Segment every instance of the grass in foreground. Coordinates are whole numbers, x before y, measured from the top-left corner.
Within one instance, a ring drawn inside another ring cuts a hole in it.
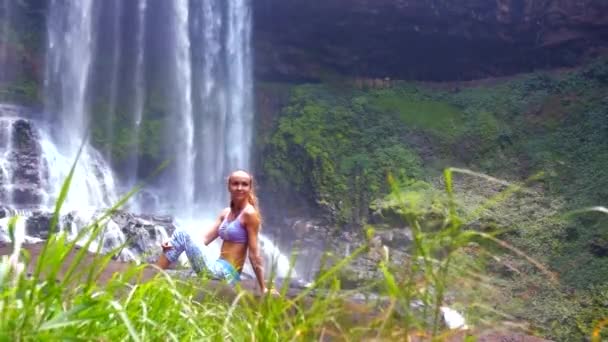
[[[48,239],[31,277],[11,267],[8,259],[0,263],[0,340],[132,340],[136,341],[159,340],[253,340],[274,341],[297,340],[320,340],[329,337],[339,340],[359,340],[365,338],[408,340],[413,338],[443,340],[453,337],[456,332],[445,329],[441,318],[447,295],[465,284],[491,285],[478,261],[469,257],[471,248],[480,249],[483,241],[495,243],[526,259],[526,255],[490,235],[465,229],[465,222],[475,218],[459,216],[453,196],[452,173],[463,170],[447,169],[445,175],[447,200],[444,219],[439,226],[427,227],[411,199],[400,194],[398,184],[393,183],[395,197],[402,209],[401,214],[412,230],[413,236],[409,262],[404,265],[392,265],[388,250],[378,266],[383,278],[354,291],[366,293],[373,289],[379,294],[373,303],[357,304],[351,299],[354,292],[341,289],[339,271],[361,253],[367,251],[368,245],[361,246],[348,257],[321,271],[311,287],[288,299],[285,287],[280,297],[257,297],[249,292],[237,290],[230,300],[209,288],[205,279],[179,280],[161,272],[151,280],[139,281],[146,266],[132,266],[125,271],[114,275],[108,283],[98,281],[102,271],[110,262],[112,253],[105,255],[96,254],[88,264],[83,264],[87,247],[103,230],[105,219],[133,194],[128,194],[73,241],[67,241],[65,234],[55,232],[58,214],[69,187],[72,173],[68,176],[58,200]],[[520,186],[510,186],[497,197],[488,203],[487,207],[520,190]],[[544,271],[543,266],[528,258],[529,262]],[[74,250],[76,242],[84,244],[85,248]],[[367,231],[369,239],[373,238],[373,228]],[[14,221],[9,230],[15,235]],[[484,308],[484,303],[476,302],[477,307]],[[29,257],[23,252],[21,262]]]

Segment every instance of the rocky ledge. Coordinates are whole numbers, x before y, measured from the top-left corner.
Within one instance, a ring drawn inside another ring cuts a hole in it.
[[[542,68],[576,65],[584,59],[602,53],[608,41],[608,2],[599,0],[471,0],[466,2],[445,0],[337,0],[312,1],[291,0],[255,0],[254,5],[254,40],[256,55],[256,72],[262,80],[319,80],[338,75],[356,77],[437,80],[459,80],[512,74]]]
[[[176,227],[172,217],[155,215],[137,215],[124,211],[116,211],[107,219],[102,221],[106,230],[102,240],[96,240],[102,244],[101,253],[107,253],[126,243],[125,247],[114,257],[123,261],[132,261],[155,262],[160,252],[160,243],[165,240],[175,231]],[[25,243],[35,243],[48,238],[50,224],[53,214],[52,212],[35,210],[31,211],[0,207],[0,243],[6,243],[10,242],[8,231],[8,218],[18,214],[19,218],[16,224],[22,227],[26,235]],[[67,232],[69,236],[74,237],[83,230],[89,229],[96,219],[102,216],[104,212],[100,210],[95,212],[81,211],[72,211],[61,216],[58,225],[60,229]],[[92,251],[96,251],[96,246],[92,246]],[[86,237],[79,241],[86,241]]]

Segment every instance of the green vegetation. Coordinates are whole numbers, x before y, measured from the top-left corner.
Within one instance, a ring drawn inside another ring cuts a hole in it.
[[[466,333],[446,330],[441,323],[441,310],[447,293],[456,291],[463,283],[479,283],[478,274],[472,275],[471,268],[482,270],[482,257],[467,258],[469,248],[483,241],[498,241],[487,234],[464,229],[464,220],[457,214],[451,170],[445,171],[444,223],[434,229],[423,228],[417,199],[409,196],[395,179],[392,183],[394,204],[401,208],[401,217],[413,227],[412,261],[406,265],[392,263],[388,249],[378,265],[384,278],[371,281],[369,285],[379,290],[379,299],[360,305],[349,299],[353,292],[341,290],[339,271],[367,248],[364,244],[352,254],[331,267],[322,269],[312,285],[293,297],[287,297],[285,287],[280,297],[258,297],[237,288],[230,301],[223,295],[210,289],[208,280],[195,278],[184,280],[175,279],[162,272],[147,280],[142,279],[145,266],[133,266],[116,274],[106,283],[100,280],[101,274],[119,248],[107,255],[94,254],[86,263],[88,245],[104,230],[104,220],[135,193],[135,189],[126,195],[104,215],[80,232],[76,240],[67,241],[65,234],[56,232],[59,212],[69,189],[73,167],[60,193],[49,230],[50,234],[34,266],[35,270],[30,276],[23,272],[19,263],[28,260],[27,253],[20,254],[18,245],[13,256],[0,261],[0,339],[7,340],[93,339],[166,340],[202,339],[215,340],[258,340],[271,341],[323,339],[328,336],[345,340],[368,338],[405,340],[410,336],[437,337],[440,341],[457,333],[464,337]],[[14,240],[16,218],[9,225],[9,234]],[[368,239],[373,238],[373,229],[367,228]],[[82,249],[73,249],[78,241],[84,244]],[[492,322],[494,329],[497,321],[486,319],[485,324]],[[369,291],[367,286],[356,291]],[[484,303],[476,301],[481,309]]]
[[[361,223],[366,217],[370,201],[380,194],[387,192],[386,177],[388,173],[395,173],[402,179],[421,176],[421,162],[416,153],[403,144],[399,144],[399,135],[406,131],[393,123],[394,114],[382,113],[374,116],[364,115],[367,105],[365,97],[343,98],[331,98],[326,88],[303,85],[295,90],[289,106],[285,110],[285,115],[279,122],[277,131],[272,137],[268,146],[270,150],[264,166],[271,179],[278,186],[290,183],[302,191],[311,190],[316,203],[328,211],[339,221],[345,223]]]
[[[408,199],[419,204],[418,210],[427,229],[438,228],[446,216],[441,212],[446,200],[439,190],[443,186],[438,176],[445,166],[458,165],[502,179],[499,183],[472,183],[458,179],[456,195],[459,215],[466,216],[483,202],[494,200],[497,191],[514,182],[524,181],[533,174],[535,181],[529,189],[482,212],[477,220],[467,223],[466,227],[481,231],[498,231],[500,237],[553,272],[560,281],[554,285],[539,279],[539,269],[500,256],[502,266],[489,268],[499,283],[491,292],[496,305],[514,320],[523,320],[542,330],[545,336],[559,340],[579,340],[590,335],[591,331],[608,313],[603,297],[608,279],[605,259],[608,254],[608,218],[604,213],[567,214],[582,208],[606,204],[608,184],[608,99],[608,60],[602,59],[580,69],[561,73],[535,73],[506,80],[484,81],[473,84],[430,85],[395,82],[365,89],[344,86],[340,89],[323,85],[302,85],[293,87],[291,99],[280,115],[274,132],[266,147],[264,170],[277,188],[288,185],[306,195],[342,228],[346,222],[362,224],[374,217],[393,227],[399,226],[395,221],[402,213],[385,185],[386,173],[395,174]],[[380,149],[399,151],[403,160],[393,154],[384,155],[391,163],[382,164],[383,158],[376,157]],[[490,249],[499,256],[500,249]]]
[[[31,105],[35,106],[40,104],[42,102],[39,85],[35,81],[27,80],[20,80],[9,84],[0,84],[0,101],[5,102],[22,104],[23,105]]]
[[[408,84],[399,84],[393,88],[383,89],[339,91],[320,85],[297,86],[293,90],[289,105],[284,108],[274,133],[268,141],[264,169],[275,186],[290,184],[307,194],[333,218],[342,223],[364,223],[369,216],[369,204],[387,194],[386,177],[388,173],[397,174],[402,181],[409,179],[429,180],[429,175],[437,176],[446,165],[461,163],[460,159],[482,159],[481,154],[499,146],[503,132],[507,131],[491,111],[482,108],[468,107],[461,109],[457,101],[450,102],[445,99],[446,94],[412,86]],[[454,151],[459,145],[471,146],[472,150]]]
[[[162,162],[163,136],[166,132],[165,127],[171,123],[163,102],[163,98],[158,96],[150,96],[144,105],[142,119],[139,126],[139,130],[135,130],[134,114],[130,112],[130,106],[119,104],[114,108],[109,108],[108,99],[99,96],[92,110],[92,120],[91,124],[92,134],[92,144],[101,151],[108,151],[110,160],[117,166],[133,157],[132,152],[137,151],[139,159],[150,165],[157,165]]]
[[[2,77],[0,81],[0,101],[26,105],[37,106],[41,104],[41,75],[44,71],[42,65],[45,34],[45,15],[44,7],[36,1],[18,1],[7,5],[13,9],[11,19],[8,23],[3,17],[3,31],[0,37],[0,44],[3,48],[4,54]]]
[[[395,113],[404,125],[413,129],[418,129],[429,132],[439,139],[447,139],[451,141],[461,136],[465,131],[465,114],[457,108],[446,103],[425,98],[425,96],[414,89],[406,88],[402,89],[399,88],[395,89],[389,89],[373,91],[370,95],[370,103],[369,108],[373,111],[384,113]]]

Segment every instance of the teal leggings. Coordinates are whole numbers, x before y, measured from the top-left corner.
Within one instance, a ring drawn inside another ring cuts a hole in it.
[[[170,241],[172,248],[164,252],[165,255],[170,262],[175,262],[184,251],[194,271],[198,274],[202,274],[209,273],[212,277],[225,280],[230,284],[234,284],[240,281],[240,274],[229,262],[221,258],[210,264],[199,247],[194,244],[189,234],[180,230],[179,232],[174,233]]]

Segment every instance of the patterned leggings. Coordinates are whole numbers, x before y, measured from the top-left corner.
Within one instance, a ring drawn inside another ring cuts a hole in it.
[[[227,261],[223,259],[218,259],[213,263],[209,263],[199,247],[193,242],[189,234],[182,231],[174,233],[170,241],[172,248],[164,252],[165,255],[171,263],[175,262],[184,251],[194,271],[199,274],[209,273],[213,278],[224,279],[230,284],[234,284],[240,280],[240,276],[237,270]]]

